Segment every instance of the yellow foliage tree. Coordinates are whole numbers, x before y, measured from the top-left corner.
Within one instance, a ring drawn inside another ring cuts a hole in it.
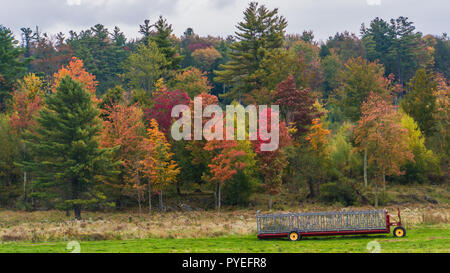
[[[306,137],[304,138],[308,141],[309,141],[312,146],[314,150],[321,154],[327,153],[328,151],[327,147],[328,141],[328,135],[330,134],[330,130],[326,129],[323,128],[321,121],[319,118],[315,118],[317,119],[313,119],[312,124],[313,124],[310,129],[310,131]]]
[[[147,137],[143,139],[142,149],[146,155],[142,161],[141,159],[141,166],[144,177],[148,179],[149,210],[151,213],[151,200],[152,186],[154,185],[159,192],[160,209],[163,210],[163,204],[162,193],[164,188],[171,183],[176,181],[176,178],[180,171],[177,164],[172,159],[173,155],[170,151],[171,146],[168,142],[163,132],[159,130],[159,126],[156,120],[152,118],[150,127],[147,131]]]

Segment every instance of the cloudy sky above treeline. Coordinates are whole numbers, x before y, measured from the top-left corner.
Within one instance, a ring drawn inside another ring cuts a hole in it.
[[[193,28],[195,33],[202,35],[225,36],[234,34],[235,26],[243,17],[243,12],[250,1],[246,0],[0,0],[0,24],[10,28],[16,34],[16,38],[20,40],[20,27],[39,27],[40,31],[55,34],[60,31],[66,33],[70,30],[79,31],[100,23],[111,29],[115,26],[119,26],[129,39],[139,37],[138,30],[144,19],[150,19],[151,23],[155,22],[159,15],[163,15],[173,27],[175,35],[179,36],[189,27]],[[380,17],[387,20],[401,16],[405,16],[415,23],[417,30],[425,34],[432,34],[439,35],[450,30],[450,1],[445,0],[269,0],[262,0],[258,3],[265,5],[269,8],[279,8],[279,13],[288,19],[287,33],[301,33],[305,30],[313,30],[317,40],[324,40],[338,32],[349,31],[359,35],[361,23],[369,23],[374,17]]]

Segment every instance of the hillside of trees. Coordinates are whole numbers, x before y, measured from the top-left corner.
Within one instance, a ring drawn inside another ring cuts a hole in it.
[[[173,34],[171,23],[162,17],[145,20],[139,27],[140,39],[128,39],[119,28],[109,29],[100,24],[79,32],[48,34],[26,26],[14,35],[7,26],[0,25],[0,207],[26,210],[57,209],[72,211],[77,219],[82,218],[82,210],[124,209],[137,208],[141,211],[164,209],[165,194],[189,197],[188,193],[205,189],[210,192],[218,210],[223,205],[246,207],[253,193],[269,195],[267,207],[272,209],[272,200],[282,192],[295,195],[302,190],[308,190],[307,199],[327,203],[382,205],[386,184],[448,184],[449,146],[449,112],[450,42],[447,34],[436,36],[420,33],[409,18],[402,17],[386,20],[375,18],[358,33],[337,33],[324,42],[316,42],[313,31],[299,30],[301,34],[286,34],[287,20],[275,9],[271,10],[257,3],[250,3],[236,27],[236,33],[227,37],[199,36],[189,27],[180,38]],[[280,146],[275,152],[260,151],[261,141],[238,141],[174,140],[170,135],[172,106],[180,104],[191,105],[196,96],[201,96],[204,106],[213,104],[280,105]]]

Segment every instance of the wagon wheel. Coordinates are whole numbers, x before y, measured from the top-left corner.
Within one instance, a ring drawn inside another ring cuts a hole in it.
[[[402,227],[396,227],[393,232],[394,236],[397,237],[404,237],[406,234],[406,230]]]
[[[300,238],[300,236],[298,232],[293,231],[289,233],[289,237],[288,237],[290,241],[298,241]]]

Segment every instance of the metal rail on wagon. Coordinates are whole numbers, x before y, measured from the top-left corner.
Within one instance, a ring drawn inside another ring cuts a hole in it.
[[[304,213],[270,214],[257,214],[257,225],[258,239],[268,238],[285,237],[293,241],[299,240],[301,237],[310,236],[322,236],[360,234],[375,234],[390,233],[390,226],[396,226],[393,232],[394,236],[398,237],[402,237],[406,235],[406,231],[402,226],[400,212],[398,209],[398,221],[391,223],[391,218],[386,210],[367,210],[363,211],[324,212]]]

